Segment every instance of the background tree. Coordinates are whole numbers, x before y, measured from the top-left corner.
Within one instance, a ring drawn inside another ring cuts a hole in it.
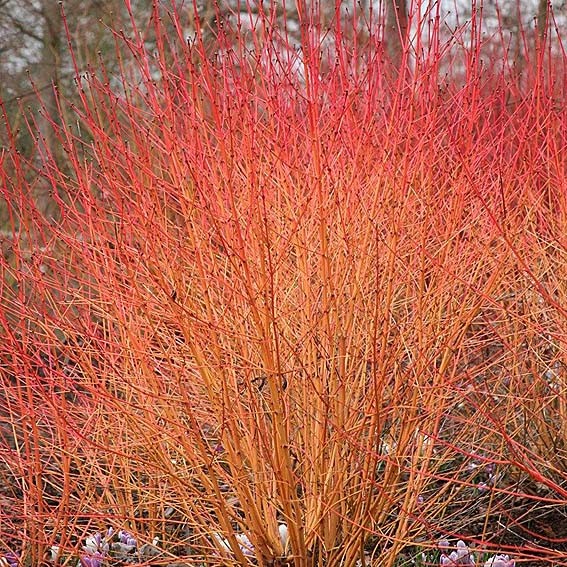
[[[403,65],[404,51],[407,41],[409,25],[409,20],[407,0],[388,0],[386,8],[386,27],[387,31],[386,38],[386,42],[388,53],[392,63],[399,69]]]

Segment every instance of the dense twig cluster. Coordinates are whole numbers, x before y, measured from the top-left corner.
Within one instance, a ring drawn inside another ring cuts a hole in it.
[[[65,120],[52,124],[68,160],[63,168],[43,155],[41,170],[14,146],[1,155],[0,175],[12,225],[2,259],[1,368],[2,497],[13,511],[5,525],[6,542],[36,566],[52,547],[80,556],[85,538],[109,525],[126,527],[133,542],[159,540],[162,554],[230,565],[352,566],[358,562],[392,567],[414,542],[435,542],[441,533],[486,542],[486,549],[560,564],[566,561],[555,537],[526,524],[525,507],[544,502],[548,511],[564,507],[567,406],[565,402],[566,196],[566,116],[553,100],[563,87],[542,55],[519,81],[506,62],[477,63],[485,41],[476,27],[467,43],[444,46],[434,39],[396,70],[383,58],[377,29],[348,38],[337,21],[321,38],[316,12],[304,14],[301,49],[294,49],[268,13],[258,14],[251,31],[241,35],[229,22],[217,33],[215,57],[202,42],[164,34],[157,6],[154,20],[157,51],[147,52],[142,31],[116,39],[122,76],[106,77],[104,68],[76,78],[80,105],[60,104]],[[35,184],[49,186],[60,213],[57,219],[40,217],[32,199]],[[442,565],[472,563],[465,543],[441,556]],[[80,560],[91,567],[107,555],[101,538]],[[499,554],[488,560],[491,567],[514,564]],[[510,533],[529,533],[509,542]]]

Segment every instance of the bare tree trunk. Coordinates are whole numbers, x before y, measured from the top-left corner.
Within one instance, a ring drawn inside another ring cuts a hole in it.
[[[544,45],[547,38],[549,26],[548,23],[549,7],[549,0],[539,0],[538,4],[537,19],[537,28],[539,44],[540,47]]]
[[[41,91],[41,96],[44,106],[38,118],[40,160],[44,169],[50,167],[53,161],[56,165],[61,165],[61,150],[50,120],[58,122],[57,91],[60,86],[60,76],[63,23],[59,3],[52,0],[42,0],[41,13],[43,20],[41,56],[39,68],[34,77],[37,86]],[[42,180],[36,187],[33,195],[37,209],[47,220],[55,217],[57,213],[57,205],[52,196],[53,187],[46,180]]]
[[[400,70],[403,62],[404,50],[407,44],[408,26],[408,15],[407,0],[388,0],[386,10],[387,37],[386,38],[388,54],[392,63]]]

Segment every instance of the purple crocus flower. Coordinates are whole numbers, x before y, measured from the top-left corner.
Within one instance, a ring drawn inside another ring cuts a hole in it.
[[[129,546],[136,547],[137,543],[137,541],[131,533],[125,530],[120,530],[118,533],[119,542],[122,544]]]
[[[465,566],[474,567],[475,565],[474,558],[470,550],[462,540],[459,540],[455,551],[453,551],[448,555],[443,552],[440,558],[440,567]],[[445,545],[439,545],[439,548],[446,549]],[[447,543],[446,540],[442,540],[444,544]]]
[[[109,545],[107,541],[99,531],[97,533],[86,538],[86,543],[83,549],[88,553],[92,555],[98,553],[102,555],[106,554],[109,550]]]
[[[103,562],[110,548],[108,540],[113,535],[113,529],[109,528],[105,537],[99,532],[96,533],[87,537],[85,545],[83,548],[86,553],[80,557],[80,563],[81,567],[102,567]]]
[[[236,540],[238,541],[240,549],[246,557],[254,557],[255,555],[254,551],[254,547],[251,542],[247,535],[243,534],[236,534]]]
[[[9,552],[0,557],[0,565],[4,565],[7,567],[18,567],[19,565],[19,555],[13,552]]]
[[[508,555],[499,554],[490,558],[485,562],[484,567],[515,567],[515,562],[512,558],[511,560]]]
[[[80,557],[80,561],[81,567],[102,567],[104,557],[100,552],[96,552],[91,555],[84,555]]]

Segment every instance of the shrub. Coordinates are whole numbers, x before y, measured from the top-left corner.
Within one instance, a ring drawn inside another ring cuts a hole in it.
[[[185,40],[180,13],[154,13],[155,52],[148,49],[140,29],[128,36],[115,32],[122,75],[108,78],[103,68],[77,72],[77,103],[61,100],[62,124],[52,123],[68,161],[61,168],[46,156],[24,158],[14,143],[2,156],[2,181],[11,223],[2,265],[2,369],[3,497],[10,508],[5,540],[37,565],[51,545],[79,554],[84,539],[109,525],[127,531],[136,542],[153,541],[160,559],[184,556],[209,564],[355,565],[357,561],[393,566],[410,544],[435,545],[440,534],[469,535],[485,547],[558,561],[554,537],[527,526],[538,546],[504,539],[506,529],[523,530],[523,512],[544,503],[558,511],[565,505],[564,337],[565,271],[564,113],[553,101],[561,84],[543,80],[551,72],[543,58],[521,83],[507,72],[508,63],[483,69],[474,59],[486,46],[473,29],[468,47],[431,42],[398,70],[382,54],[380,29],[369,23],[365,34],[350,33],[338,15],[323,33],[316,11],[303,13],[299,51],[271,12],[251,13],[246,34],[242,14],[225,21],[208,43],[197,17],[195,40]],[[37,184],[49,189],[58,208],[57,218],[45,218],[32,198]],[[163,33],[161,16],[170,17],[178,36]],[[440,68],[448,73],[440,90]]]

